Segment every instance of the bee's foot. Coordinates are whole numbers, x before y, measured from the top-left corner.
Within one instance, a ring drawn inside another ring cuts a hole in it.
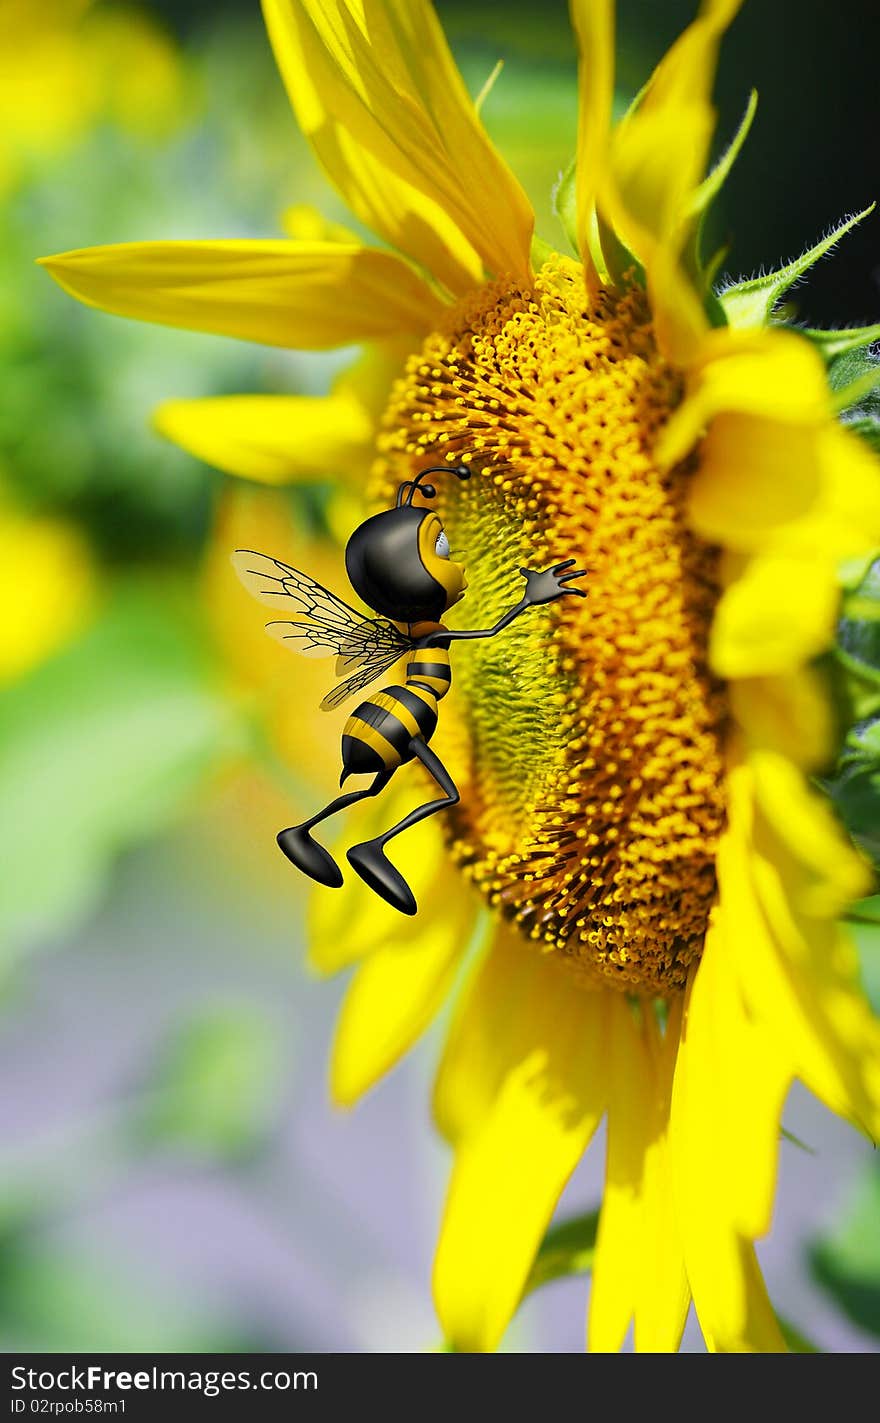
[[[288,859],[301,871],[318,882],[328,887],[340,887],[343,883],[343,876],[336,862],[327,850],[312,838],[308,830],[301,827],[291,827],[280,832],[277,837],[279,847]]]
[[[373,840],[352,847],[347,853],[347,859],[360,878],[377,894],[394,908],[407,915],[413,915],[418,911],[414,895],[401,874],[386,858],[381,841]]]

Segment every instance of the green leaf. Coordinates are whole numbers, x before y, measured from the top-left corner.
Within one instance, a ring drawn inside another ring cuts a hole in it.
[[[777,306],[787,291],[821,258],[829,253],[843,236],[873,211],[873,205],[841,223],[827,236],[795,260],[778,270],[763,276],[731,284],[717,294],[731,326],[742,328],[762,327],[769,323]]]
[[[111,862],[121,849],[156,831],[175,814],[215,764],[236,747],[238,732],[232,715],[212,683],[211,669],[185,599],[171,592],[129,587],[119,590],[96,624],[80,639],[0,697],[0,860],[3,864],[4,891],[0,911],[0,941],[9,953],[82,917],[93,906]]]
[[[851,560],[841,570],[843,594],[835,644],[829,657],[824,659],[843,728],[867,720],[880,712],[880,557],[873,553],[867,559]]]
[[[864,440],[876,453],[880,454],[880,359],[871,348],[845,351],[833,360],[828,371],[829,384],[836,397],[835,405],[846,428]]]
[[[598,1209],[553,1226],[547,1233],[536,1258],[525,1286],[523,1297],[557,1279],[573,1275],[588,1273],[592,1268],[594,1258],[599,1216]]]
[[[250,1153],[264,1137],[275,1116],[278,1103],[277,1086],[281,1076],[280,1044],[273,1023],[258,1009],[231,1004],[204,1010],[187,1024],[170,1040],[162,1053],[142,1108],[135,1114],[135,1130],[150,1144],[181,1146],[210,1156],[239,1157]]]
[[[748,136],[756,111],[758,99],[757,91],[752,89],[742,120],[728,147],[694,193],[690,211],[692,216],[698,218],[689,237],[684,256],[685,264],[702,294],[707,313],[714,326],[727,325],[727,314],[715,291],[714,280],[727,254],[727,248],[718,250],[708,262],[704,258],[704,244],[706,225],[712,206],[720,193]]]
[[[810,1251],[811,1266],[816,1280],[855,1325],[876,1336],[880,1336],[880,1169],[872,1163],[859,1185],[842,1222],[826,1235],[815,1242]]]
[[[867,347],[880,340],[880,323],[867,327],[832,330],[827,330],[808,328],[799,328],[804,336],[808,337],[819,349],[826,361],[830,363],[838,356]]]

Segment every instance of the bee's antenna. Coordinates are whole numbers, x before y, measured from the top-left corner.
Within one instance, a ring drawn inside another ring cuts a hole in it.
[[[454,475],[458,479],[465,480],[471,477],[472,471],[468,465],[462,463],[456,466],[445,465],[425,468],[412,480],[406,481],[400,485],[397,496],[396,507],[410,505],[414,494],[416,490],[429,500],[436,496],[436,488],[430,484],[422,485],[420,482],[425,475],[440,472]]]

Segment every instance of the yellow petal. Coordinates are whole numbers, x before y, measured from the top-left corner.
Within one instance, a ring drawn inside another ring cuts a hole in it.
[[[699,15],[667,53],[637,103],[614,130],[598,196],[599,209],[620,240],[644,266],[657,338],[662,352],[681,369],[696,361],[708,328],[701,297],[686,278],[680,266],[681,253],[694,221],[694,195],[705,172],[714,123],[714,111],[710,102],[719,38],[739,7],[740,0],[707,0]]]
[[[434,1270],[435,1303],[447,1338],[462,1350],[495,1349],[519,1300],[532,1263],[561,1192],[595,1130],[605,1108],[607,1071],[604,1023],[607,994],[583,990],[565,971],[503,927],[472,989],[449,1051],[462,1056],[454,1068],[447,1061],[446,1072],[468,1095],[461,1114],[469,1126],[457,1149]],[[482,1081],[467,1081],[466,1063],[485,1068]],[[514,988],[512,996],[505,993],[506,966]]]
[[[606,1171],[592,1279],[588,1328],[588,1348],[595,1352],[619,1351],[633,1315],[640,1276],[644,1264],[643,1207],[642,1195],[645,1149],[654,1124],[654,1101],[656,1086],[643,1028],[624,996],[609,992],[606,1005],[609,1046],[607,1067],[608,1079],[608,1141],[606,1151]]]
[[[836,729],[830,698],[824,677],[815,667],[804,666],[776,676],[752,677],[733,680],[728,689],[732,714],[752,749],[767,749],[783,753],[802,768],[814,770],[826,766],[833,752]]]
[[[319,49],[306,21],[291,0],[264,0],[264,12],[275,55],[298,121],[328,175],[353,213],[369,228],[421,266],[451,292],[459,296],[479,283],[484,276],[480,257],[440,205],[380,162],[360,140],[357,129],[348,131],[324,102],[319,78],[323,67],[329,71],[328,91],[337,83],[329,58]],[[291,235],[304,236],[299,230]]]
[[[689,521],[704,538],[747,551],[760,549],[772,541],[778,546],[780,535],[816,510],[822,487],[819,438],[814,427],[736,414],[719,414],[714,420],[700,449],[699,464],[689,495]]]
[[[436,1125],[453,1145],[484,1120],[490,1110],[509,1060],[528,1049],[530,1018],[542,1023],[543,1004],[553,998],[553,982],[545,999],[542,989],[559,971],[556,965],[546,962],[539,951],[516,952],[516,942],[509,933],[500,933],[458,1001],[435,1083],[433,1108]]]
[[[682,1001],[681,996],[670,1003],[666,1028],[661,1040],[655,1019],[647,1014],[645,1019],[652,1078],[655,1088],[651,1129],[646,1144],[642,1188],[642,1234],[644,1245],[642,1267],[638,1277],[635,1300],[634,1343],[637,1352],[675,1352],[680,1344],[691,1299],[684,1261],[681,1232],[675,1211],[668,1137],[674,1074],[681,1031]]]
[[[617,233],[635,254],[643,259],[639,240],[645,233],[680,252],[686,233],[684,227],[693,194],[705,171],[715,116],[711,100],[719,40],[739,8],[740,0],[707,0],[698,16],[668,51],[655,71],[640,101],[616,129],[612,151],[612,165],[623,225]],[[652,250],[643,255],[650,261]]]
[[[635,1322],[635,1346],[638,1352],[674,1352],[679,1346],[690,1300],[678,1227],[674,1212],[668,1156],[667,1133],[674,1066],[680,1031],[680,1000],[672,1002],[666,1033],[662,1037],[650,1007],[636,1018],[630,1005],[619,995],[609,995],[609,1117],[606,1174],[590,1301],[588,1340],[591,1351],[619,1350],[632,1316]]]
[[[832,1110],[856,1122],[875,1140],[880,1134],[880,1026],[860,991],[856,953],[834,921],[846,902],[864,893],[869,882],[865,864],[846,842],[827,807],[783,756],[755,752],[731,774],[731,826],[738,831],[726,851],[726,875],[735,883],[742,929],[736,943],[740,977],[752,1016],[768,1024],[793,1070]],[[735,855],[740,840],[748,848]]]
[[[331,1065],[331,1091],[336,1104],[350,1106],[393,1066],[423,1032],[443,1002],[470,939],[476,913],[473,893],[463,881],[457,884],[444,875],[445,894],[420,907],[420,929],[416,933],[407,920],[375,950],[357,970],[343,1002],[337,1026]]]
[[[597,285],[598,275],[591,253],[591,237],[601,176],[606,165],[614,89],[614,7],[610,0],[571,0],[571,15],[579,50],[579,108],[577,166],[577,231],[579,247],[589,282]]]
[[[320,349],[409,332],[416,334],[434,327],[443,307],[413,270],[393,255],[349,244],[281,241],[134,242],[71,252],[40,260],[62,287],[79,300],[119,315],[285,347]]]
[[[199,459],[228,473],[269,484],[281,484],[327,476],[344,480],[354,470],[362,474],[375,426],[367,413],[350,395],[341,394],[322,397],[245,395],[165,402],[154,414],[156,429]]]
[[[739,561],[739,574],[727,585],[717,605],[710,636],[710,665],[717,674],[725,678],[762,677],[790,673],[831,644],[839,602],[839,590],[832,563],[811,561],[807,558],[768,553]]]
[[[660,457],[668,463],[681,458],[708,424],[689,496],[689,520],[703,537],[743,551],[759,550],[771,544],[810,559],[817,553],[831,561],[870,547],[880,536],[880,467],[871,452],[833,419],[823,366],[816,352],[801,337],[778,330],[759,333],[716,331],[704,342],[698,365],[690,376],[688,397],[669,422],[657,446]]]
[[[808,340],[794,333],[777,330],[749,332],[724,329],[707,332],[697,365],[690,370],[687,398],[671,417],[656,448],[657,457],[668,466],[682,458],[716,416],[732,412],[790,423],[795,422],[814,424],[829,415],[829,400],[823,362]],[[754,475],[746,458],[736,474],[747,483],[747,493],[739,492],[742,505],[752,500],[759,489],[762,500],[778,497],[773,482]],[[791,432],[785,428],[779,438],[788,438]]]
[[[871,876],[866,862],[846,839],[828,801],[812,789],[787,756],[766,751],[752,754],[749,759],[756,807],[755,844],[787,876],[797,910],[811,917],[833,921],[849,903],[870,892]]]
[[[670,1131],[674,1194],[688,1277],[701,1327],[711,1347],[721,1351],[782,1350],[784,1346],[745,1233],[760,1233],[769,1225],[778,1149],[779,1121],[789,1076],[775,1051],[769,1030],[749,1024],[738,989],[730,951],[730,936],[737,931],[730,906],[723,904],[710,929],[699,968],[691,978],[676,1068]]]
[[[307,73],[309,112],[305,117],[306,131],[313,134],[330,114],[351,143],[340,153],[336,135],[330,132],[322,158],[332,166],[335,179],[351,189],[350,173],[360,149],[430,201],[429,209],[414,210],[419,246],[439,207],[453,227],[438,225],[442,243],[449,248],[451,230],[456,228],[492,272],[528,276],[533,215],[522,189],[488,139],[450,53],[432,6],[425,0],[265,0],[273,41],[291,88]],[[382,182],[375,164],[360,175],[368,184]],[[405,213],[406,191],[398,189],[392,200]]]

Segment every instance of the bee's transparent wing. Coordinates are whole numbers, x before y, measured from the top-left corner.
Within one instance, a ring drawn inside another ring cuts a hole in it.
[[[356,674],[331,692],[321,703],[322,708],[331,709],[392,666],[413,644],[387,620],[366,618],[309,576],[279,560],[250,550],[237,550],[232,556],[233,565],[241,581],[251,594],[266,605],[279,609],[289,608],[299,616],[289,620],[274,620],[266,625],[270,635],[307,657],[336,656],[336,675],[354,670]]]
[[[374,652],[368,660],[364,661],[356,672],[328,693],[320,704],[322,710],[332,710],[379,677],[396,663],[401,655],[401,649],[397,648],[381,652]]]

